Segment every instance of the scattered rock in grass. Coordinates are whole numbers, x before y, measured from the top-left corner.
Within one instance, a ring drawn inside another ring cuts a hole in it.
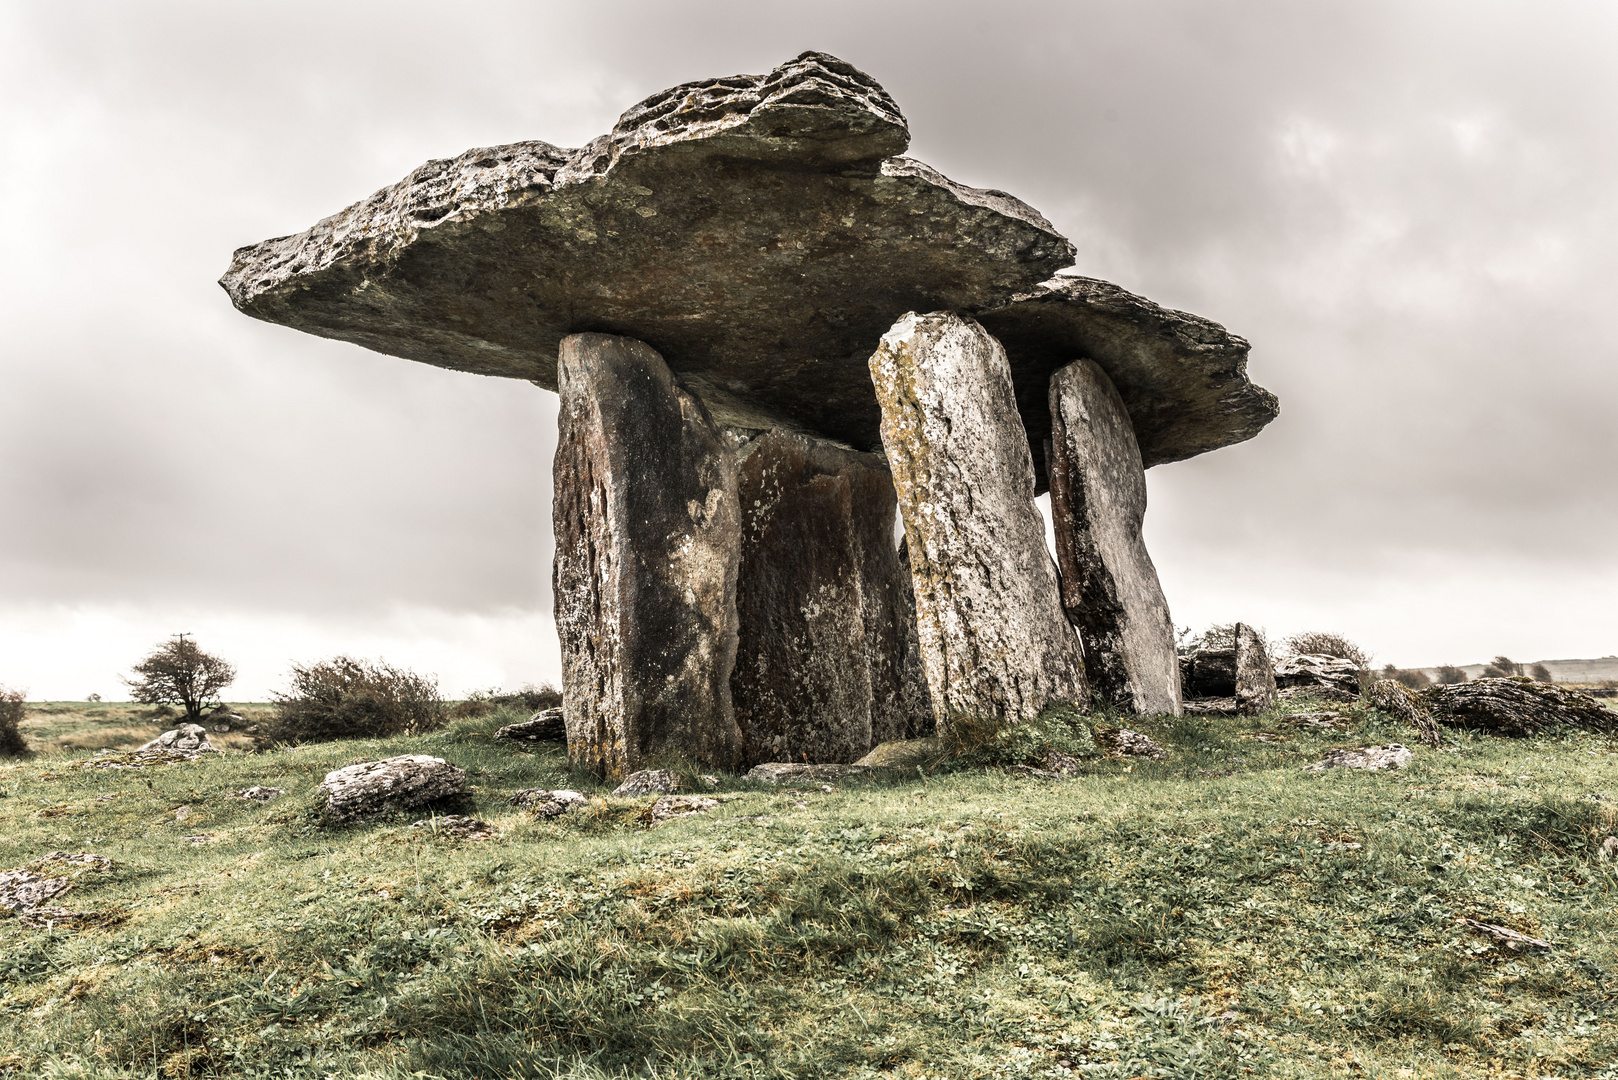
[[[181,806],[175,812],[174,817],[176,822],[182,822],[191,816],[192,810],[190,806]]]
[[[1554,947],[1552,942],[1525,935],[1511,929],[1463,917],[1459,917],[1456,922],[1485,935],[1513,950],[1519,950],[1525,948],[1537,948],[1548,949]]]
[[[1356,748],[1339,748],[1331,750],[1321,761],[1304,767],[1308,771],[1321,771],[1333,768],[1343,768],[1372,771],[1405,768],[1413,758],[1413,752],[1401,744],[1388,744]]]
[[[439,758],[423,755],[402,755],[383,760],[357,763],[329,773],[316,792],[327,795],[327,815],[336,822],[355,821],[396,809],[411,808],[464,793],[466,776],[463,770]]]
[[[1618,836],[1608,836],[1601,843],[1598,853],[1601,859],[1610,861],[1618,858]]]
[[[650,794],[667,794],[679,791],[684,786],[678,774],[670,770],[642,770],[631,773],[611,794],[620,797],[632,797]]]
[[[284,789],[274,787],[254,786],[242,790],[235,793],[236,797],[257,802],[268,802],[280,797],[285,794]]]
[[[257,735],[260,731],[260,726],[256,724],[250,726],[245,729],[245,733]]]
[[[91,853],[81,852],[73,853],[61,851],[53,851],[37,860],[34,865],[39,866],[49,863],[64,863],[91,869],[110,869],[114,862],[109,858]]]
[[[468,816],[447,815],[417,821],[412,824],[412,828],[430,830],[434,835],[447,836],[457,839],[482,840],[493,838],[496,834],[494,827],[488,823]]]
[[[937,763],[947,753],[944,739],[937,737],[925,737],[916,739],[894,740],[881,743],[853,764],[858,767],[875,768],[896,768],[913,769],[919,766],[923,767]]]
[[[704,812],[718,805],[720,800],[701,796],[679,795],[663,795],[641,813],[640,818],[649,827],[656,827],[672,819]]]
[[[720,781],[718,776],[710,774],[702,774],[698,779],[700,784],[704,787],[709,789],[713,789],[719,786]]]
[[[165,732],[136,749],[136,753],[157,750],[166,750],[189,754],[212,753],[219,752],[209,743],[207,731],[199,724],[185,724],[176,729]]]
[[[1442,739],[1438,726],[1413,692],[1396,681],[1389,679],[1379,679],[1368,688],[1365,697],[1370,705],[1413,726],[1422,742],[1435,748],[1441,745]]]
[[[1323,654],[1299,654],[1283,660],[1274,667],[1274,676],[1277,688],[1310,691],[1328,690],[1348,695],[1349,700],[1357,699],[1360,688],[1360,670],[1353,661]]]
[[[582,793],[568,789],[552,790],[535,788],[516,792],[510,799],[511,804],[531,811],[535,817],[548,820],[559,816],[573,809],[587,805],[588,800]]]
[[[1043,759],[1036,765],[1021,764],[1008,767],[1007,771],[1014,775],[1043,780],[1063,780],[1078,775],[1083,767],[1080,759],[1053,749],[1048,749]]]
[[[203,833],[187,836],[182,838],[184,842],[196,844],[206,843],[216,839],[214,834]]]
[[[1235,714],[1238,710],[1238,706],[1236,697],[1211,697],[1205,698],[1188,699],[1183,702],[1182,707],[1184,713],[1191,715]]]
[[[745,775],[749,779],[774,784],[810,781],[821,782],[828,780],[839,780],[852,776],[860,775],[868,771],[867,767],[858,765],[789,763],[763,763],[754,767]]]
[[[122,753],[110,753],[79,762],[77,768],[100,769],[139,769],[164,765],[194,762],[202,758],[202,751],[181,751],[159,748],[151,750],[139,750]]]
[[[42,875],[26,869],[0,870],[0,907],[11,911],[22,912],[37,908],[72,888],[72,882],[67,878]]]
[[[554,707],[538,711],[527,721],[505,725],[496,731],[494,739],[534,742],[539,741],[556,741],[565,742],[567,737],[562,708]]]
[[[1112,730],[1097,727],[1095,734],[1097,742],[1105,749],[1109,756],[1145,757],[1156,760],[1161,760],[1167,758],[1167,752],[1158,744],[1143,734],[1124,728]]]
[[[1242,733],[1239,737],[1243,740],[1264,743],[1279,743],[1287,741],[1288,736],[1280,732],[1269,730],[1259,730]]]
[[[1335,687],[1319,686],[1286,687],[1278,691],[1278,699],[1283,703],[1315,702],[1331,704],[1350,704],[1358,701],[1358,694],[1345,691]]]
[[[1588,695],[1524,677],[1481,678],[1473,682],[1435,686],[1421,693],[1422,701],[1431,708],[1435,719],[1448,726],[1477,730],[1505,736],[1524,736],[1548,729],[1565,727],[1604,732],[1618,731],[1618,713]]]
[[[1339,712],[1321,711],[1323,712],[1303,712],[1291,714],[1283,719],[1284,724],[1308,730],[1341,731],[1349,726],[1349,719]]]

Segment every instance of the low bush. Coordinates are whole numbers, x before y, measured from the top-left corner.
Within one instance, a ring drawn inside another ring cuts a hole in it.
[[[28,749],[26,742],[20,732],[20,725],[25,712],[26,694],[0,686],[0,755],[17,756],[26,753]]]
[[[531,714],[547,708],[560,707],[562,703],[562,693],[548,684],[539,685],[527,684],[519,691],[507,692],[494,689],[472,692],[468,697],[451,708],[449,715],[455,718],[479,718],[501,709],[522,713]]]
[[[272,695],[277,711],[262,725],[258,738],[260,744],[321,741],[343,738],[373,738],[422,733],[443,726],[448,716],[435,679],[389,665],[340,656],[328,661],[306,665],[292,665],[292,690]]]
[[[1331,632],[1305,632],[1287,638],[1281,643],[1290,654],[1325,655],[1350,660],[1363,672],[1369,671],[1372,656],[1365,650],[1342,635]]]

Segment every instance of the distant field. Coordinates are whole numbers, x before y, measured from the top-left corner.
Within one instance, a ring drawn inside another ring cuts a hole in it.
[[[1407,730],[1356,708],[1349,734],[1300,732],[1279,715],[1138,723],[1171,751],[1168,761],[1092,761],[1081,778],[1055,783],[977,769],[780,791],[724,777],[715,810],[649,830],[640,818],[650,799],[620,799],[568,772],[561,747],[511,748],[490,738],[513,714],[498,712],[419,738],[221,755],[142,771],[92,768],[84,747],[0,764],[0,868],[29,866],[53,850],[108,856],[111,869],[73,869],[75,887],[55,902],[86,914],[78,924],[35,926],[0,918],[0,1078],[260,1077],[359,1080],[649,1077],[1092,1078],[1618,1077],[1618,876],[1598,846],[1618,825],[1618,742],[1576,735],[1514,741],[1459,735],[1397,775],[1300,771],[1332,745],[1414,741]],[[348,828],[325,824],[314,789],[328,769],[405,752],[440,755],[469,771],[471,797],[438,810],[476,815],[497,829],[494,840],[460,841],[412,825],[426,810]],[[30,733],[59,746],[138,738],[153,725],[125,705],[37,710]],[[592,797],[589,808],[546,823],[508,804],[518,788],[577,786]],[[1552,942],[1518,952],[1456,921],[1464,916]],[[232,794],[252,784],[285,788],[284,798],[262,805]]]
[[[49,754],[107,749],[131,749],[184,722],[183,715],[161,717],[154,706],[112,702],[67,702],[30,702],[20,729],[32,749]],[[231,703],[230,708],[243,717],[242,724],[231,723],[232,731],[225,733],[211,731],[220,723],[205,717],[204,726],[210,727],[210,743],[221,749],[250,749],[254,740],[240,729],[253,724],[274,706],[261,703]]]

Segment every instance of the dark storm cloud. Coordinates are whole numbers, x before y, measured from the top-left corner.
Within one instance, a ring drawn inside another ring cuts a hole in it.
[[[464,611],[547,608],[553,398],[526,385],[447,373],[255,323],[233,312],[214,283],[234,246],[301,229],[435,156],[531,137],[577,146],[644,94],[696,77],[763,70],[807,47],[832,51],[872,72],[910,118],[914,153],[963,182],[1008,189],[1040,208],[1079,245],[1081,269],[1219,321],[1254,341],[1251,374],[1282,397],[1283,417],[1255,442],[1152,472],[1151,541],[1178,613],[1229,602],[1210,577],[1243,577],[1253,597],[1341,596],[1340,581],[1409,594],[1438,566],[1519,564],[1572,579],[1614,579],[1617,364],[1605,314],[1618,274],[1617,17],[1609,4],[1160,3],[760,5],[756,4],[90,4],[8,7],[0,21],[0,213],[4,218],[0,504],[10,511],[0,546],[0,600],[135,603],[176,596],[230,608],[344,612],[401,602]],[[1392,611],[1365,632],[1456,641],[1452,626]]]

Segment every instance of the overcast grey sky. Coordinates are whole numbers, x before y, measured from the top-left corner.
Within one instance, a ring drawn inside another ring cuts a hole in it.
[[[1282,417],[1253,442],[1151,471],[1148,538],[1178,624],[1247,619],[1276,634],[1337,628],[1399,665],[1618,653],[1618,356],[1610,311],[1618,286],[1618,4],[1369,2],[747,3],[10,3],[0,12],[0,679],[42,698],[121,694],[116,675],[168,632],[187,631],[240,663],[243,698],[281,686],[288,663],[350,650],[437,672],[450,692],[556,676],[549,582],[554,396],[523,383],[446,372],[256,322],[234,312],[215,283],[236,246],[300,230],[435,157],[526,138],[579,146],[643,96],[692,78],[764,71],[808,47],[833,52],[881,80],[910,119],[913,153],[961,182],[1009,190],[1042,210],[1079,248],[1079,270],[1220,322],[1253,341],[1250,374],[1281,397]]]

